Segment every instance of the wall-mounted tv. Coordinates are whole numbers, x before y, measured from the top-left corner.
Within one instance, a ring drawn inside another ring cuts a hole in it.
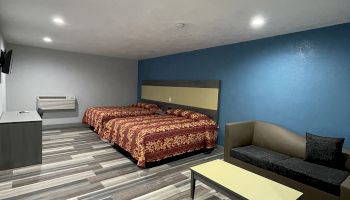
[[[0,63],[1,71],[4,73],[9,74],[11,70],[12,58],[12,50],[8,50],[10,51],[1,51]]]

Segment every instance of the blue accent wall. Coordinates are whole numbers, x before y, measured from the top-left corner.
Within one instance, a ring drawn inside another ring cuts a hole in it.
[[[308,132],[326,136],[345,137],[345,146],[350,149],[350,23],[340,25],[246,42],[210,48],[139,61],[139,97],[141,80],[222,80],[220,103],[220,126],[218,143],[223,146],[224,136],[224,123],[248,120],[261,120],[275,123],[303,135]]]

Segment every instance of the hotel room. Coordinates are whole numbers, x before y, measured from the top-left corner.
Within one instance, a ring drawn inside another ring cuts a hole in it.
[[[0,199],[62,199],[169,200],[196,199],[209,200],[244,199],[293,200],[350,200],[350,0],[293,0],[246,0],[224,0],[220,1],[198,0],[187,1],[81,0],[0,0]]]

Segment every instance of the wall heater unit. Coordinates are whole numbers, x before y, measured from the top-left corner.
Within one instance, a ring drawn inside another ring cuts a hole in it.
[[[68,110],[75,109],[76,107],[76,97],[72,96],[38,96],[37,99],[37,108],[43,110],[43,111],[54,110]]]

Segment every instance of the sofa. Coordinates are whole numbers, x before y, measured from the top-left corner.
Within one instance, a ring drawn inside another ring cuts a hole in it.
[[[319,200],[350,200],[350,151],[343,148],[344,166],[342,169],[337,169],[326,166],[305,161],[306,138],[286,129],[273,124],[259,121],[247,121],[249,122],[227,123],[225,129],[224,160],[237,166],[270,179],[297,190],[303,192],[301,199]]]

